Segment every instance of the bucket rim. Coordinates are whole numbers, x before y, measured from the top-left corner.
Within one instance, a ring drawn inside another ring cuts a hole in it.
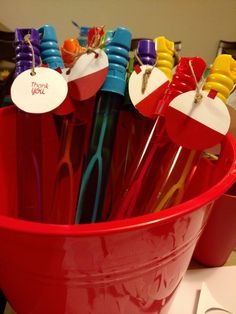
[[[0,215],[0,229],[2,229],[33,234],[57,236],[70,236],[74,237],[81,236],[93,236],[99,234],[105,234],[119,232],[123,232],[143,228],[157,223],[160,224],[166,224],[180,216],[190,213],[202,207],[212,203],[212,202],[225,193],[236,180],[236,142],[233,136],[229,132],[224,139],[230,143],[233,151],[233,161],[228,172],[218,183],[203,193],[187,201],[159,212],[146,214],[135,217],[112,221],[86,224],[80,224],[62,225],[28,221],[3,215]]]

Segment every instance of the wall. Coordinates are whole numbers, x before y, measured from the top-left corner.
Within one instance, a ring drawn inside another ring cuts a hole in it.
[[[60,44],[66,37],[76,37],[77,33],[76,28],[72,25],[71,20],[75,20],[79,25],[105,25],[107,29],[112,29],[118,26],[123,26],[128,28],[133,32],[133,37],[146,37],[153,38],[157,36],[163,35],[174,41],[181,40],[183,44],[182,55],[187,56],[191,56],[198,55],[204,58],[208,63],[212,62],[216,52],[218,40],[222,39],[236,41],[236,0],[230,0],[145,0],[118,0],[120,1],[106,0],[99,1],[93,0],[41,0],[36,1],[28,0],[1,0],[0,9],[0,21],[8,27],[13,30],[17,27],[39,27],[44,24],[51,24],[55,26]]]

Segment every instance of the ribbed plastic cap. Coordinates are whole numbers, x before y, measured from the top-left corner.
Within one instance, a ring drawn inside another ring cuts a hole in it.
[[[125,91],[126,82],[125,77],[126,79],[126,69],[128,62],[130,46],[131,46],[131,35],[130,31],[123,27],[119,27],[114,31],[109,33],[106,38],[107,42],[105,46],[105,51],[108,57],[109,63],[109,68],[107,77],[101,89],[103,91],[113,92],[119,94],[124,95]]]
[[[64,69],[64,64],[61,57],[57,40],[55,29],[50,25],[45,25],[38,29],[41,36],[40,45],[40,50],[43,63],[48,65],[50,68],[55,69],[59,67]]]
[[[30,28],[17,28],[15,31],[15,43],[18,44],[22,44],[24,43],[24,39],[25,35],[30,34],[30,42],[31,42],[33,46],[39,46],[39,33],[36,29]],[[27,46],[29,45],[27,44],[26,44]]]
[[[33,60],[32,50],[30,46],[24,39],[25,36],[29,34],[30,35],[29,39],[33,47],[35,59],[35,66],[36,66],[40,65],[41,59],[40,61],[39,50],[39,34],[37,30],[32,28],[17,28],[15,31],[15,44],[16,58],[16,62],[15,77],[17,76],[26,70],[32,68],[33,64],[32,62]]]
[[[138,42],[138,46],[137,49],[138,55],[143,63],[143,64],[150,65],[154,65],[156,61],[156,54],[155,45],[154,41],[150,40],[141,40]]]
[[[57,39],[55,30],[53,26],[49,25],[45,24],[47,25],[44,25],[38,29],[39,32],[41,36],[41,41],[56,41],[57,43]]]
[[[185,74],[193,76],[192,75],[192,71],[191,73],[189,62],[191,62],[193,70],[197,80],[198,81],[200,80],[206,68],[206,62],[201,58],[197,56],[195,57],[181,57],[178,65],[176,69],[176,74],[184,73]]]

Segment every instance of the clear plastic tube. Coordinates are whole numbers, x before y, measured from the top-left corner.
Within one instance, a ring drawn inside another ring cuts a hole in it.
[[[191,60],[196,76],[199,81],[205,68],[205,62],[200,58],[182,58],[176,70],[176,72],[170,85],[164,97],[159,104],[161,108],[160,110],[161,114],[157,116],[156,121],[151,132],[148,140],[146,144],[143,148],[142,153],[138,155],[134,162],[134,166],[130,170],[130,174],[126,183],[126,187],[117,197],[110,219],[120,219],[141,214],[155,210],[159,193],[165,183],[165,179],[171,171],[173,164],[180,153],[180,150],[178,146],[170,141],[165,130],[165,123],[164,112],[166,107],[174,97],[188,90],[194,90],[196,85],[189,66]],[[145,193],[139,193],[144,190],[145,190]]]

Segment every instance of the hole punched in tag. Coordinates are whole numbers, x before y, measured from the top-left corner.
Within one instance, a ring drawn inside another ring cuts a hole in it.
[[[29,33],[24,36],[24,41],[29,45],[32,52],[32,69],[30,75],[32,76],[36,75],[35,66],[36,68],[35,61],[35,55],[32,43],[31,44],[30,37],[31,37]]]
[[[141,90],[143,94],[144,94],[147,88],[149,78],[151,74],[153,69],[155,68],[157,63],[157,58],[155,62],[152,66],[146,68],[144,74],[143,72],[143,77]],[[140,66],[144,65],[142,61],[138,55],[137,48],[134,52],[135,57],[138,62],[140,65]]]

